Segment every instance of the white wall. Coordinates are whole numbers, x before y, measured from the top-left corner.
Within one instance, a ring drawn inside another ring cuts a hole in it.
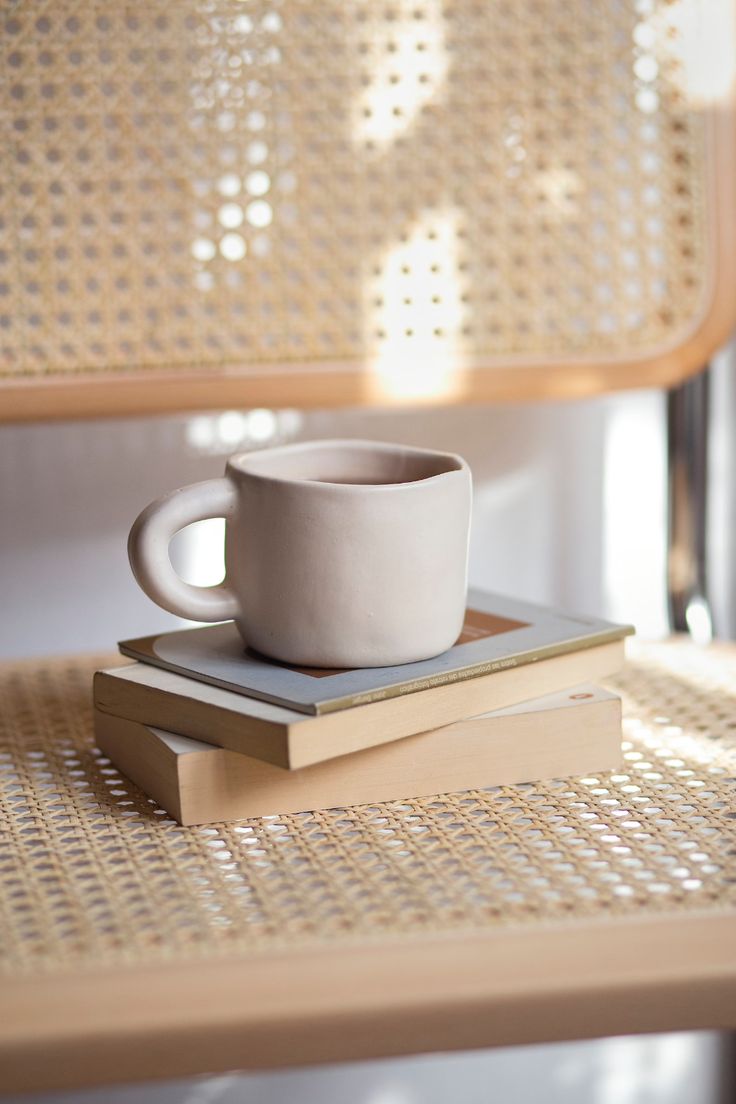
[[[736,433],[736,341],[732,341],[714,360],[711,372],[709,452],[708,450],[709,486],[707,528],[707,584],[712,607],[715,633],[722,638],[736,639]]]
[[[268,1073],[234,1074],[186,1082],[59,1094],[44,1100],[44,1104],[543,1104],[711,1104],[728,1099],[719,1095],[719,1037],[702,1033],[658,1035],[429,1056]],[[5,1099],[2,1104],[42,1104],[38,1097]]]

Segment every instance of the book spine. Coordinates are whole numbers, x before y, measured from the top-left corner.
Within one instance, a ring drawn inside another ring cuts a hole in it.
[[[609,631],[602,631],[594,636],[558,642],[538,648],[528,652],[481,663],[459,670],[444,672],[409,682],[396,684],[375,690],[316,703],[316,714],[322,715],[443,686],[484,676],[506,669],[528,665],[557,656],[585,650],[622,639],[621,629],[617,627]]]

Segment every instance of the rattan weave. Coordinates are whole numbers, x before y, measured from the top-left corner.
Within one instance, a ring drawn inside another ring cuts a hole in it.
[[[677,346],[692,330],[713,296],[715,242],[708,230],[710,158],[704,113],[725,89],[721,64],[699,23],[723,5],[677,0],[525,0],[314,3],[310,0],[147,0],[107,6],[88,0],[35,3],[5,0],[0,5],[0,376],[9,381],[165,371],[308,371],[311,364],[370,367],[390,392],[443,394],[444,373],[494,362],[645,356]]]
[[[23,663],[2,669],[0,745],[0,939],[3,971],[11,975],[100,969],[118,965],[192,961],[204,956],[251,955],[273,950],[448,933],[630,916],[715,912],[736,904],[736,649],[700,651],[684,642],[638,649],[627,671],[615,682],[625,695],[625,752],[621,772],[601,776],[199,828],[180,828],[101,757],[92,744],[90,695],[92,660]]]

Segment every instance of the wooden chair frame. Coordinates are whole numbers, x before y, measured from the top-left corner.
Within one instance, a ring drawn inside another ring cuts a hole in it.
[[[410,396],[404,401],[456,403],[574,398],[622,388],[674,386],[702,368],[730,334],[736,322],[736,211],[732,200],[736,190],[736,128],[732,97],[702,108],[705,124],[707,194],[704,205],[707,214],[706,245],[708,279],[698,309],[682,331],[675,333],[667,344],[609,358],[589,355],[501,356],[457,368],[455,386],[443,395]],[[204,371],[195,366],[168,368],[164,365],[124,373],[111,370],[100,373],[62,372],[37,375],[0,374],[0,421],[118,416],[233,407],[282,407],[327,408],[403,401],[379,389],[369,363],[321,360],[268,364],[228,362]]]

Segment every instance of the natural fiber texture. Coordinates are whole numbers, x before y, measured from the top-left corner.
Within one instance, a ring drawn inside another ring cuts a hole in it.
[[[314,363],[370,364],[389,375],[408,363],[428,378],[450,366],[557,356],[613,358],[676,344],[708,299],[712,260],[706,242],[705,135],[687,37],[708,1],[519,0],[314,3],[309,0],[136,0],[115,6],[80,0],[34,3],[0,2],[0,378],[272,365],[274,371]],[[397,384],[419,391],[413,378]]]
[[[616,684],[625,693],[625,757],[621,772],[594,778],[561,781],[200,828],[180,828],[111,766],[92,746],[90,690],[93,661],[30,662],[3,668],[1,679],[0,784],[0,940],[4,970],[13,973],[177,960],[339,941],[407,937],[416,931],[431,932],[693,910],[717,910],[735,902],[736,648],[698,650],[686,643],[636,649],[636,659]]]

